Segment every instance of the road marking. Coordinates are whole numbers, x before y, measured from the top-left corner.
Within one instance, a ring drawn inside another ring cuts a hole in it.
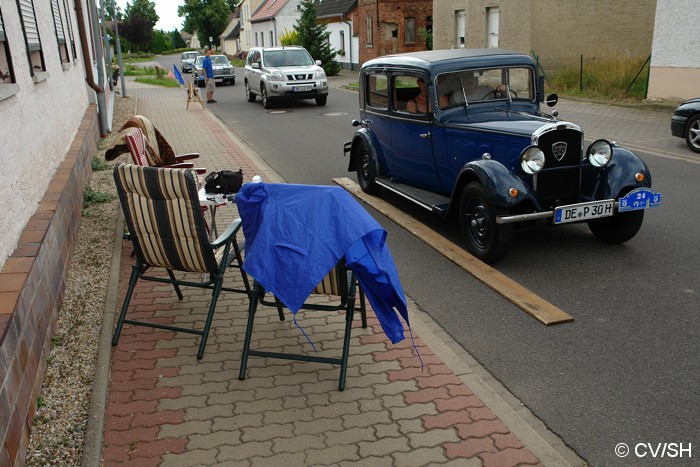
[[[494,290],[543,324],[548,325],[570,322],[575,319],[560,309],[491,267],[477,259],[462,248],[378,197],[368,195],[362,191],[356,183],[347,178],[334,178],[333,181],[420,239],[480,281]]]

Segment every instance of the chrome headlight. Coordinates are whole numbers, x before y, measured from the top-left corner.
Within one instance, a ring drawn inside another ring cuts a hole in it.
[[[532,175],[537,173],[543,169],[545,164],[545,157],[543,152],[538,146],[529,146],[520,154],[520,162],[522,170],[526,173]]]
[[[316,80],[325,79],[326,77],[325,71],[321,70],[314,73],[314,79]]]
[[[277,71],[274,71],[270,74],[269,79],[271,81],[285,81],[285,77],[284,76],[281,72]]]
[[[606,140],[601,139],[593,142],[587,149],[586,156],[590,164],[595,167],[600,168],[606,166],[611,160],[613,151],[611,143]]]

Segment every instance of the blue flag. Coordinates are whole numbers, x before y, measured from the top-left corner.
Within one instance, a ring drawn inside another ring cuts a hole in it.
[[[173,66],[174,70],[174,74],[179,83],[184,86],[185,84],[185,82],[180,72],[175,64]]]

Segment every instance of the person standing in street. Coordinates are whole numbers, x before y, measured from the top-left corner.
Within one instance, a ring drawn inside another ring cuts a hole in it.
[[[207,100],[207,104],[216,103],[217,101],[213,99],[213,95],[215,90],[215,86],[214,73],[212,62],[210,57],[211,53],[211,49],[207,49],[205,52],[205,57],[202,62],[202,66],[204,71],[205,81],[205,85]]]

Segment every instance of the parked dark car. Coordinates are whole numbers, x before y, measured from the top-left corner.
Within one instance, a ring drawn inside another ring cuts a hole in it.
[[[497,49],[455,49],[384,56],[364,63],[360,72],[360,119],[352,122],[357,128],[354,138],[343,147],[349,157],[348,171],[355,171],[362,190],[372,195],[386,188],[441,216],[455,215],[460,225],[468,250],[482,261],[493,263],[505,256],[511,246],[514,226],[586,222],[594,235],[602,241],[613,244],[625,242],[634,237],[642,225],[645,208],[660,205],[661,195],[651,190],[651,175],[645,163],[631,151],[602,139],[593,141],[584,152],[583,130],[576,125],[540,111],[540,103],[544,101],[544,79],[536,74],[536,65],[528,55]],[[551,107],[557,103],[556,93],[545,98]]]
[[[673,113],[671,127],[672,135],[685,139],[689,148],[696,153],[700,153],[700,98],[695,98],[683,102]]]
[[[210,55],[214,72],[214,78],[216,83],[235,85],[236,76],[234,67],[225,55]],[[204,55],[200,55],[196,59],[193,66],[193,77],[196,85],[202,89],[205,85],[205,78],[202,64],[205,57]]]

